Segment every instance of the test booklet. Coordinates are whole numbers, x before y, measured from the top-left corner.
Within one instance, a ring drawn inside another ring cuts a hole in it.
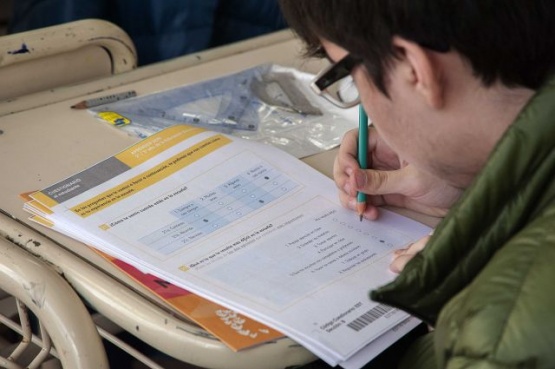
[[[175,311],[200,326],[234,351],[238,351],[257,346],[261,344],[283,338],[283,334],[261,323],[211,301],[173,284],[155,275],[142,271],[131,265],[119,259],[109,255],[93,247],[94,251],[116,268],[144,287]],[[19,194],[25,202],[27,208],[42,207],[42,211],[49,212],[48,208],[42,206],[29,196],[35,191]],[[56,225],[40,216],[31,216],[32,220],[61,233]]]
[[[400,310],[371,301],[368,292],[396,278],[389,268],[393,251],[428,234],[429,227],[384,209],[378,221],[359,220],[358,215],[340,205],[335,185],[332,180],[296,158],[272,146],[186,125],[176,125],[165,129],[97,164],[31,195],[32,200],[24,207],[43,223],[50,222],[59,231],[137,268],[272,327],[302,345],[332,366],[339,364],[350,369],[360,367],[416,325],[416,320]]]

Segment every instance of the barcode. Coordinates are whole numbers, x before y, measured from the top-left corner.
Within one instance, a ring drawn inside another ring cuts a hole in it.
[[[347,324],[347,326],[358,332],[365,327],[385,314],[393,309],[391,306],[383,305],[377,305],[362,315],[351,322]]]

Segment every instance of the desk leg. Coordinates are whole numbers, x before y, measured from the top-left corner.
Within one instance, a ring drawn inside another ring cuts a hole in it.
[[[51,338],[63,368],[92,369],[109,368],[102,342],[88,312],[75,292],[63,278],[49,266],[34,256],[4,238],[0,238],[0,288],[14,297],[34,313],[41,325]],[[48,343],[46,336],[41,341]]]

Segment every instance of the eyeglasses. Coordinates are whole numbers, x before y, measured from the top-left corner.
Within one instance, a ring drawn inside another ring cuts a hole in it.
[[[329,66],[323,70],[315,77],[310,86],[315,93],[325,98],[333,104],[341,108],[350,108],[360,103],[360,97],[357,89],[351,76],[351,72],[353,68],[362,62],[362,59],[354,57],[348,54],[336,63]]]

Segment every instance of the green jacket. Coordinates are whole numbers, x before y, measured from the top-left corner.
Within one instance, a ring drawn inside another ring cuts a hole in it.
[[[393,282],[370,293],[373,299],[398,307],[424,320],[436,329],[412,345],[404,360],[411,369],[456,368],[502,369],[555,368],[555,77],[535,95],[508,130],[493,152],[484,168],[471,186],[438,227],[426,248],[413,259]]]

